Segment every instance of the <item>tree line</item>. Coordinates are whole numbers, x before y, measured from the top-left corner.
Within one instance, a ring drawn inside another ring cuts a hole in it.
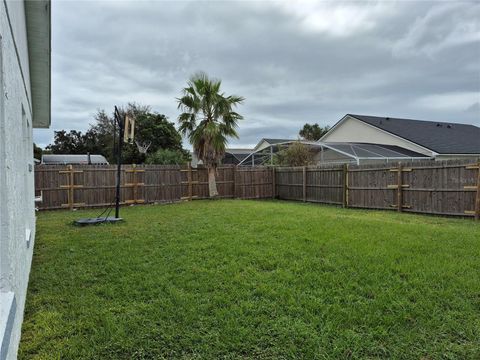
[[[156,112],[152,112],[150,106],[142,105],[135,103],[130,103],[125,107],[120,109],[120,112],[129,114],[135,118],[135,138],[140,142],[150,144],[146,155],[140,152],[136,143],[124,143],[122,153],[122,162],[126,164],[136,163],[137,164],[146,163],[170,165],[175,164],[184,164],[190,160],[190,152],[182,147],[182,137],[175,127],[174,123],[169,121],[165,115]],[[115,150],[115,144],[118,143],[116,127],[113,114],[109,115],[105,110],[101,109],[94,114],[94,123],[84,132],[74,130],[68,131],[64,130],[54,131],[54,139],[52,144],[47,145],[43,153],[58,154],[101,154],[111,163],[116,163]],[[34,157],[41,156],[41,149],[34,146]]]

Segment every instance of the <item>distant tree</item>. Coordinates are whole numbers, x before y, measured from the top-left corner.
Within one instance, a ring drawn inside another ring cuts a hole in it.
[[[224,156],[227,143],[229,137],[239,138],[237,133],[238,121],[244,117],[232,110],[244,101],[244,97],[233,95],[227,96],[220,90],[221,80],[211,79],[204,73],[199,73],[192,76],[183,90],[183,96],[178,99],[178,107],[182,112],[178,118],[181,133],[187,135],[195,153],[201,159],[208,170],[209,194],[211,198],[218,195],[215,177],[216,167]]]
[[[55,132],[54,143],[47,146],[46,150],[50,151],[57,154],[84,154],[88,153],[95,154],[100,154],[106,157],[109,162],[114,163],[117,161],[114,150],[115,137],[118,137],[118,129],[115,124],[114,117],[107,114],[104,110],[100,109],[94,116],[95,121],[85,133],[79,131],[73,130],[69,132],[63,130]],[[179,132],[175,128],[174,123],[168,121],[167,116],[156,113],[152,113],[149,106],[142,105],[135,103],[129,103],[128,105],[119,109],[121,114],[129,114],[135,118],[135,139],[152,144],[149,148],[149,153],[155,152],[160,149],[169,149],[181,152],[185,154],[190,154],[182,148],[182,138]],[[122,159],[124,163],[141,163],[145,161],[146,156],[138,151],[136,144],[123,144]],[[123,133],[121,139],[123,142]]]
[[[114,134],[116,127],[114,123],[113,117],[110,117],[103,109],[99,109],[94,116],[95,123],[90,125],[89,131],[91,131],[89,138],[95,139],[96,143],[99,148],[98,154],[102,155],[110,162],[115,162],[114,155]]]
[[[136,117],[135,124],[135,139],[143,143],[150,143],[150,147],[148,149],[148,153],[153,153],[160,149],[182,150],[182,138],[180,134],[176,129],[174,123],[168,121],[167,117],[165,115],[154,113],[145,113]],[[131,144],[127,144],[124,148],[124,163],[140,163],[145,161],[145,155],[140,153],[135,143]]]
[[[317,141],[324,135],[328,132],[330,128],[329,126],[321,127],[316,123],[312,125],[307,123],[303,126],[303,128],[299,131],[299,135],[304,139],[308,141]]]
[[[181,165],[186,163],[191,160],[188,151],[175,149],[160,149],[155,152],[149,154],[146,158],[145,164],[174,165]]]
[[[276,153],[274,156],[274,164],[278,165],[287,166],[306,166],[314,164],[314,153],[310,147],[306,145],[299,142],[295,142]]]
[[[102,148],[101,144],[98,140],[97,135],[91,128],[85,133],[80,132],[82,131],[72,130],[68,132],[64,130],[56,131],[54,133],[54,143],[47,145],[43,153],[62,154],[87,154],[85,153],[97,154],[102,153]]]
[[[41,160],[42,155],[43,151],[43,149],[35,144],[34,142],[33,145],[33,155],[35,159]]]
[[[110,162],[114,163],[116,162],[114,145],[118,130],[114,119],[114,115],[109,116],[103,109],[99,109],[94,116],[95,122],[90,128],[93,137],[96,138],[99,148],[98,153],[105,156]],[[127,113],[136,119],[150,112],[151,110],[150,106],[138,104],[139,103],[131,102],[133,103],[128,103],[126,107],[120,107],[119,111],[123,116]],[[134,144],[124,144],[122,157],[124,163],[139,163],[144,160],[136,148]]]
[[[54,131],[54,143],[47,146],[46,149],[50,151],[54,154],[80,154],[85,153],[85,148],[83,140],[83,136],[80,131],[72,130],[68,132],[64,130]]]
[[[81,140],[83,144],[83,153],[98,154],[103,154],[103,149],[102,145],[99,141],[98,137],[96,133],[93,129],[90,128],[83,134]]]

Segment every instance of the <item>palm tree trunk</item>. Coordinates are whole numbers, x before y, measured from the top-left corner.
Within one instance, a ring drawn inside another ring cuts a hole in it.
[[[209,167],[208,170],[208,176],[209,192],[209,196],[212,198],[218,196],[217,186],[216,184],[215,173],[216,171],[214,167]]]

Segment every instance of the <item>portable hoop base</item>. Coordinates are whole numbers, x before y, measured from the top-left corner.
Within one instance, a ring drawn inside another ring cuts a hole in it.
[[[107,217],[85,218],[79,219],[75,221],[74,220],[74,224],[79,226],[94,225],[106,223],[114,223],[118,222],[123,221],[123,219],[118,217],[109,216]]]

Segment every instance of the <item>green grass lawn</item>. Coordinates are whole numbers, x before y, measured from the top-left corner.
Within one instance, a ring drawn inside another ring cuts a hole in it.
[[[480,225],[471,220],[451,219],[384,212],[345,209],[308,204],[274,201],[193,201],[163,206],[141,206],[122,209],[125,223],[81,228],[70,225],[74,219],[99,213],[95,211],[59,212],[39,212],[37,235],[19,357],[25,359],[160,359],[164,358],[203,359],[225,358],[286,359],[390,358],[407,359],[480,359]]]

